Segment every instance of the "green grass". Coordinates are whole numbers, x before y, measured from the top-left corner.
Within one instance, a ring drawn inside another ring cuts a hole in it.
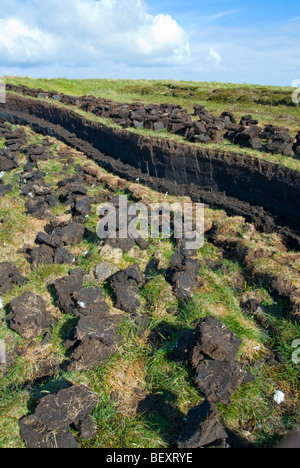
[[[289,87],[264,86],[247,84],[239,85],[231,83],[224,84],[215,82],[202,82],[167,80],[137,80],[95,79],[73,80],[64,78],[48,79],[41,78],[35,79],[28,77],[21,77],[5,76],[3,78],[6,83],[11,83],[17,85],[22,84],[34,88],[41,88],[47,91],[56,91],[77,96],[84,95],[93,95],[99,97],[104,97],[115,100],[127,100],[132,102],[142,100],[146,102],[155,99],[159,102],[176,102],[176,104],[204,101],[208,101],[212,103],[222,103],[243,105],[254,103],[260,105],[296,107],[292,102],[291,95],[294,89]]]
[[[71,80],[63,78],[49,79],[34,79],[27,77],[4,77],[5,82],[15,84],[21,84],[50,91],[51,90],[73,95],[90,95],[110,99],[119,102],[132,102],[141,101],[147,103],[169,103],[182,106],[192,113],[194,104],[202,104],[210,111],[218,115],[225,111],[233,112],[237,120],[246,114],[252,114],[262,125],[271,124],[288,128],[293,136],[299,131],[300,118],[299,106],[294,105],[291,99],[293,89],[288,87],[261,86],[248,84],[238,85],[229,83],[225,84],[220,83],[184,82],[157,80],[105,80],[101,79]],[[299,158],[294,158],[270,154],[245,148],[240,148],[225,139],[221,144],[201,144],[202,147],[223,151],[227,151],[263,159],[294,170],[300,170]],[[167,138],[188,144],[182,137],[171,135],[164,131],[154,131],[135,129],[128,129],[132,132],[160,138]],[[91,119],[108,125],[118,127],[111,119],[99,118],[93,115],[72,107],[74,111]],[[62,105],[57,102],[53,105]]]
[[[30,269],[25,256],[17,251],[28,238],[32,239],[41,227],[25,210],[24,200],[18,193],[19,178],[12,178],[20,169],[4,176],[5,182],[15,180],[13,191],[0,200],[0,218],[4,219],[0,232],[0,245],[7,244],[6,250],[1,249],[0,261],[12,261],[30,281],[25,286],[12,288],[3,298],[5,307],[15,297],[29,289],[43,296],[56,319],[52,332],[51,345],[46,352],[41,349],[41,338],[30,343],[9,329],[5,322],[0,322],[0,339],[6,339],[12,360],[8,369],[0,378],[0,447],[24,447],[18,428],[18,421],[33,410],[34,404],[48,391],[52,392],[64,387],[66,381],[86,384],[100,395],[100,403],[92,414],[97,427],[97,435],[90,441],[84,441],[76,434],[81,447],[92,448],[164,448],[171,447],[189,410],[204,399],[194,384],[194,373],[188,364],[174,362],[173,351],[182,333],[194,327],[197,320],[208,315],[216,316],[231,330],[241,338],[243,343],[239,355],[240,361],[250,366],[256,380],[243,386],[234,394],[232,406],[219,405],[223,423],[240,437],[258,447],[271,447],[299,425],[299,389],[300,367],[292,362],[292,341],[300,338],[300,327],[286,318],[286,301],[275,301],[263,284],[244,283],[241,291],[235,288],[236,281],[243,270],[237,262],[223,258],[222,250],[207,241],[197,255],[200,262],[199,287],[189,301],[180,307],[164,275],[176,246],[171,240],[156,239],[150,241],[146,253],[136,249],[123,255],[120,261],[110,259],[120,269],[138,261],[143,270],[150,260],[157,259],[159,272],[151,275],[141,290],[140,314],[149,320],[149,330],[143,334],[132,319],[125,314],[120,330],[124,340],[118,352],[106,363],[92,370],[81,372],[65,372],[59,367],[69,356],[62,344],[67,332],[76,319],[71,315],[64,315],[59,312],[47,286],[57,278],[65,275],[72,265],[43,265],[34,270]],[[77,265],[89,274],[103,259],[99,250],[100,242],[92,235],[71,250],[78,258]],[[248,292],[264,296],[264,318],[267,325],[264,330],[255,318],[244,314],[239,301],[241,295]],[[41,165],[48,171],[48,181],[56,187],[63,160],[54,158]],[[286,401],[281,407],[273,403],[274,392],[279,389],[286,393]],[[97,221],[95,205],[86,225],[92,234],[95,230]],[[70,172],[77,163],[84,165],[88,159],[73,151]],[[285,358],[285,364],[267,362],[274,352],[280,352]],[[222,261],[228,270],[212,270],[207,264],[211,261]],[[90,275],[85,281],[85,286],[98,284]],[[52,213],[67,211],[68,207],[58,205]],[[35,380],[50,373],[50,379],[43,383]],[[105,284],[105,292],[111,305],[110,289]],[[59,155],[55,141],[52,147],[54,157]],[[3,319],[7,310],[1,310],[0,314]],[[95,188],[89,188],[89,194],[95,193]],[[151,190],[151,197],[159,196]],[[30,132],[31,138],[35,139],[34,133]],[[207,209],[208,216],[213,214]]]

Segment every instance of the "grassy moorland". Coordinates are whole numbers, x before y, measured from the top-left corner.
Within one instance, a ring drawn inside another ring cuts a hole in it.
[[[174,348],[183,331],[192,328],[195,321],[208,315],[216,316],[243,340],[238,359],[249,366],[256,379],[241,387],[234,395],[231,406],[218,405],[223,423],[240,438],[255,447],[271,447],[300,425],[299,390],[300,367],[292,361],[292,341],[300,337],[300,326],[288,319],[289,302],[285,299],[276,297],[263,279],[265,272],[271,276],[275,257],[284,258],[287,253],[279,249],[276,256],[254,264],[257,280],[250,280],[238,259],[224,257],[223,249],[207,241],[196,254],[200,262],[199,287],[189,301],[181,308],[163,275],[176,248],[172,240],[152,239],[144,252],[135,246],[130,252],[106,259],[100,245],[94,238],[87,238],[72,248],[78,266],[86,271],[85,286],[98,285],[103,288],[113,311],[110,290],[106,283],[97,283],[91,272],[96,265],[106,260],[121,269],[138,262],[143,272],[150,259],[158,261],[159,271],[150,275],[141,291],[141,305],[139,313],[150,318],[149,330],[142,334],[131,317],[125,314],[120,332],[125,339],[118,352],[106,363],[92,370],[66,372],[60,367],[67,357],[63,344],[67,326],[74,317],[62,314],[56,306],[47,286],[67,273],[73,265],[43,265],[31,270],[25,254],[19,251],[25,243],[33,245],[36,235],[48,221],[35,219],[26,212],[24,198],[19,194],[20,174],[27,159],[21,154],[19,160],[20,167],[4,175],[4,183],[13,185],[11,191],[0,199],[0,261],[11,261],[30,280],[23,286],[17,286],[2,297],[3,305],[0,315],[4,319],[7,304],[28,289],[40,295],[47,301],[47,307],[56,319],[49,345],[45,348],[40,339],[29,342],[12,331],[4,321],[0,322],[0,339],[6,339],[10,360],[5,373],[0,374],[0,447],[12,448],[25,446],[19,435],[18,421],[32,410],[32,404],[46,394],[62,387],[65,381],[86,384],[99,394],[101,401],[92,415],[98,429],[96,436],[88,443],[75,434],[81,447],[107,448],[170,447],[189,409],[203,400],[193,381],[193,375],[188,365],[175,363],[172,357]],[[77,165],[85,166],[87,157],[49,137],[52,158],[38,163],[39,169],[46,173],[45,181],[55,189],[62,178],[75,175]],[[255,233],[241,218],[226,218],[225,213],[206,209],[206,218],[209,223],[220,219],[219,232],[225,239],[237,231],[248,249],[276,249],[280,242],[280,236]],[[244,295],[259,297],[262,306],[258,315],[246,313],[241,304]],[[293,282],[297,281],[295,274],[300,268],[299,258],[293,266],[276,263],[278,272]],[[111,175],[109,185],[87,186],[89,196],[114,187],[115,178]],[[143,187],[143,192],[148,200],[160,202],[164,200],[164,195]],[[96,205],[84,224],[93,233],[97,225]],[[44,138],[26,129],[28,143],[42,144]],[[273,399],[276,390],[282,390],[286,396],[284,404],[278,406]],[[52,209],[54,215],[63,213],[69,208],[60,204]],[[130,195],[141,188],[136,183],[122,192]],[[178,200],[174,197],[169,197],[170,204]],[[32,81],[32,86],[43,85]],[[59,88],[67,93],[72,90]],[[55,87],[52,81],[48,88]],[[78,87],[78,94],[84,90]],[[117,94],[112,98],[120,99]]]
[[[141,251],[138,247],[113,259],[107,258],[94,238],[86,238],[71,249],[79,267],[86,271],[85,286],[99,285],[104,291],[114,312],[108,283],[97,283],[92,273],[97,264],[107,260],[120,269],[138,262],[143,272],[153,257],[158,261],[160,271],[150,275],[141,291],[141,306],[138,312],[150,318],[149,330],[142,334],[132,318],[125,314],[120,332],[125,339],[118,352],[106,363],[92,370],[65,372],[61,366],[67,355],[63,343],[68,325],[75,318],[60,312],[49,292],[49,284],[68,273],[73,265],[43,265],[31,270],[26,254],[19,252],[25,243],[33,246],[37,234],[48,221],[35,219],[26,212],[25,199],[19,194],[20,176],[27,158],[21,154],[19,158],[20,167],[2,176],[4,184],[12,184],[12,190],[4,197],[0,197],[0,262],[11,261],[29,281],[23,286],[17,286],[1,297],[0,318],[4,318],[10,301],[25,291],[32,291],[42,296],[55,319],[49,345],[45,348],[39,339],[29,342],[12,331],[3,320],[0,324],[0,339],[6,341],[10,358],[8,368],[0,374],[0,448],[25,447],[19,432],[19,420],[31,411],[32,402],[64,386],[64,381],[89,385],[102,399],[93,414],[98,434],[88,443],[75,434],[81,447],[133,448],[142,447],[158,448],[171,446],[189,410],[203,400],[193,381],[193,374],[189,365],[173,362],[172,353],[183,331],[193,328],[195,321],[208,315],[216,316],[243,340],[238,359],[248,366],[256,379],[235,391],[231,406],[219,405],[223,424],[245,442],[255,447],[272,447],[300,426],[299,397],[300,366],[292,361],[292,342],[300,338],[300,327],[289,319],[290,301],[286,298],[277,296],[265,278],[281,278],[299,289],[300,259],[285,264],[288,253],[281,249],[280,236],[255,233],[248,236],[246,226],[241,218],[224,218],[224,212],[206,210],[206,221],[219,223],[220,245],[207,241],[197,254],[201,267],[199,273],[199,287],[189,301],[181,308],[164,276],[176,247],[171,240],[150,240],[147,251]],[[195,104],[201,104],[216,114],[231,110],[237,118],[251,113],[262,124],[272,124],[286,127],[295,135],[300,127],[299,108],[291,100],[292,88],[265,87],[253,85],[165,81],[34,79],[29,78],[5,77],[6,82],[76,95],[93,95],[121,102],[174,103],[192,111]],[[45,180],[55,188],[62,178],[75,174],[77,165],[86,165],[87,157],[50,138],[52,159],[39,162],[39,169],[47,174]],[[250,251],[262,250],[273,252],[269,257],[255,259],[247,270],[239,258],[239,251],[244,248]],[[263,158],[300,171],[300,161],[278,155],[263,154]],[[230,258],[225,255],[221,243],[238,235],[243,243]],[[228,150],[260,157],[261,153],[236,147],[225,140],[221,145],[206,145],[211,148]],[[259,297],[261,306],[258,313],[250,313],[242,306],[244,297]],[[93,233],[97,225],[96,205],[84,224]],[[159,132],[129,129],[135,132],[183,141],[181,137]],[[149,200],[156,202],[164,200],[164,195],[143,187]],[[27,129],[28,143],[42,144],[44,138]],[[99,118],[78,109],[73,110],[91,119],[115,126],[111,120]],[[90,196],[112,188],[104,184],[87,188]],[[282,405],[277,405],[272,398],[277,390],[283,391],[287,397]],[[60,204],[52,209],[54,216],[64,213],[68,208]],[[168,197],[170,203],[184,200]],[[111,176],[112,187],[116,178]],[[131,194],[128,186],[124,193]],[[0,149],[5,141],[0,139]],[[66,163],[71,156],[72,163]]]

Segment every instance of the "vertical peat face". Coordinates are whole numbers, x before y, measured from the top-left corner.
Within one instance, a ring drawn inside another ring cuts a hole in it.
[[[0,116],[13,123],[30,125],[37,132],[54,136],[84,153],[108,170],[132,180],[139,177],[142,182],[159,190],[165,190],[172,194],[186,194],[196,201],[200,200],[214,207],[223,208],[231,215],[235,214],[244,216],[266,232],[270,232],[280,226],[287,227],[284,231],[290,239],[294,239],[295,247],[300,244],[297,232],[300,228],[299,223],[300,201],[300,173],[267,161],[246,155],[219,151],[189,144],[179,143],[166,138],[154,138],[136,134],[126,130],[109,127],[84,117],[71,110],[44,102],[8,94],[6,104],[0,105]]]

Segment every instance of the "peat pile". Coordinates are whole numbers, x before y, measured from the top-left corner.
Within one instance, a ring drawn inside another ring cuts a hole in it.
[[[136,238],[127,235],[127,226],[135,219],[135,215],[129,215],[128,212],[126,218],[123,212],[121,221],[121,213],[124,208],[120,204],[120,197],[107,194],[106,197],[111,207],[113,206],[115,211],[116,220],[113,232],[106,226],[106,237],[103,241],[103,245],[108,245],[114,248],[127,252],[133,248],[136,245],[140,247],[143,250],[147,249],[148,244],[144,238],[137,234]],[[123,232],[124,228],[126,229],[125,233]]]
[[[195,382],[200,391],[206,396],[208,400],[214,403],[221,403],[230,405],[232,395],[240,385],[251,380],[251,376],[245,367],[236,360],[239,349],[242,343],[240,339],[226,328],[216,317],[206,317],[200,320],[196,328],[185,333],[179,340],[175,353],[175,359],[182,362],[188,361],[196,372]]]
[[[66,349],[72,348],[72,352],[68,369],[73,370],[85,370],[92,367],[97,366],[108,360],[122,342],[122,336],[118,334],[120,324],[122,319],[122,315],[111,314],[109,306],[106,301],[102,290],[97,286],[87,288],[83,288],[84,272],[80,269],[70,271],[68,276],[56,280],[53,284],[57,299],[57,305],[63,313],[72,314],[78,318],[77,324],[69,330],[67,338],[64,344]]]
[[[177,441],[177,447],[182,448],[199,448],[210,446],[230,447],[230,435],[220,421],[220,413],[214,403],[221,403],[227,405],[231,405],[231,397],[238,388],[245,383],[249,382],[254,379],[245,366],[236,360],[238,352],[242,342],[237,336],[226,328],[224,324],[214,317],[205,317],[199,321],[195,329],[187,331],[179,340],[174,353],[175,360],[181,362],[188,361],[195,373],[194,381],[200,392],[206,396],[204,402],[191,409],[188,413],[185,426]]]
[[[9,125],[4,122],[0,121],[0,138],[5,138],[4,148],[0,148],[0,196],[3,196],[12,189],[12,185],[4,185],[2,178],[5,172],[11,171],[19,167],[18,160],[17,156],[22,147],[26,144],[26,138],[24,130],[20,129],[12,130]]]
[[[38,169],[34,168],[30,165],[26,165],[22,174],[22,177],[20,185],[20,193],[27,198],[25,205],[29,214],[38,219],[44,219],[51,212],[48,210],[58,204],[51,184],[45,183],[44,178],[46,174]]]
[[[174,293],[179,302],[182,303],[192,295],[197,286],[198,282],[197,276],[199,269],[199,260],[191,258],[188,251],[182,246],[171,258],[170,262],[170,266],[165,275],[166,279],[173,287]]]
[[[35,242],[38,246],[31,248],[26,248],[26,253],[30,256],[29,260],[33,267],[43,264],[53,264],[75,263],[75,256],[64,247],[75,245],[83,240],[85,232],[85,228],[81,224],[73,222],[64,222],[55,226],[49,225],[45,228],[49,233],[43,232],[38,233]]]

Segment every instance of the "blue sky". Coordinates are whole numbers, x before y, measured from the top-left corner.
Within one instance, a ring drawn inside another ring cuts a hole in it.
[[[183,1],[165,0],[163,2],[156,0],[147,1],[149,10],[152,14],[163,13],[169,13],[177,20],[188,27],[193,23],[193,18],[212,20],[218,20],[218,16],[220,17],[218,22],[225,27],[233,27],[238,25],[248,27],[252,25],[257,25],[268,26],[273,23],[278,24],[283,21],[288,21],[298,16],[300,12],[300,7],[296,4],[295,0],[266,0],[262,1],[254,0],[247,2],[243,0],[234,0],[230,1],[224,0],[187,0]]]
[[[283,1],[271,0],[245,2],[241,0],[187,0],[183,1],[173,0],[54,0],[1,0],[0,23],[0,75],[12,74],[49,77],[64,76],[71,78],[153,78],[269,84],[290,86],[294,80],[300,79],[300,4],[290,0]]]

